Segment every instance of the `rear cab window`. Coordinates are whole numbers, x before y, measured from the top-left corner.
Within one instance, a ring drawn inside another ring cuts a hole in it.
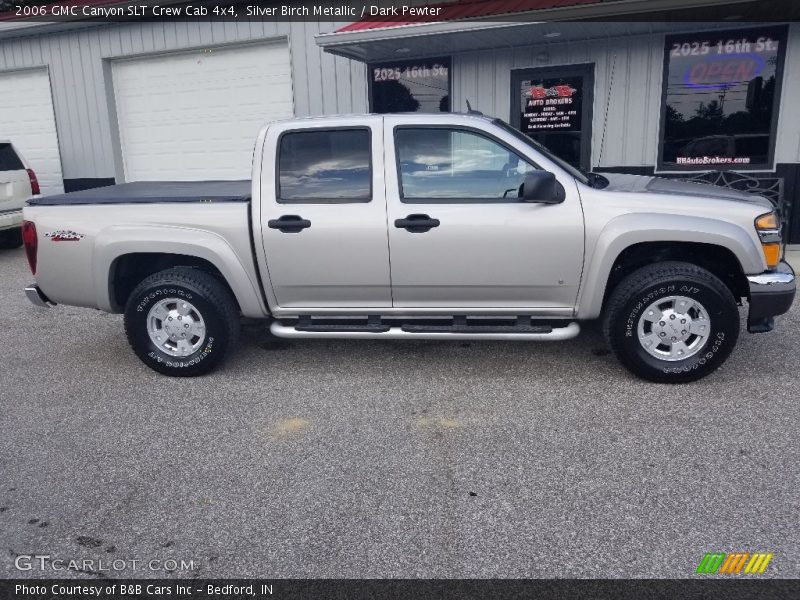
[[[287,131],[281,134],[278,145],[277,170],[277,202],[282,203],[344,203],[371,202],[372,193],[371,134],[368,127],[344,127],[328,129],[308,129]]]
[[[21,160],[10,143],[6,143],[0,142],[0,171],[13,171],[24,170],[24,166]]]

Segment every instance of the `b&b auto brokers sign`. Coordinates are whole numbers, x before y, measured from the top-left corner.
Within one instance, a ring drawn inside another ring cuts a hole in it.
[[[524,133],[577,131],[581,129],[582,77],[566,77],[522,82],[521,91],[522,110],[521,129]]]

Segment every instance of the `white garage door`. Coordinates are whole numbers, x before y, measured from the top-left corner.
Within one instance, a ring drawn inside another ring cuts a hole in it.
[[[292,84],[288,43],[282,42],[236,47],[211,48],[144,58],[115,61],[112,66],[115,98],[126,181],[159,180],[249,179],[253,146],[260,127],[268,120],[293,116]]]
[[[43,194],[63,193],[63,179],[49,77],[46,69],[31,69],[27,70],[0,73],[0,139],[8,139],[18,148],[36,174]]]

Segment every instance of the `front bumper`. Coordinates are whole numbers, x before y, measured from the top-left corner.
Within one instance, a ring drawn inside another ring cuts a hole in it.
[[[51,307],[57,305],[49,299],[36,284],[31,284],[25,288],[25,293],[30,302],[39,307]]]
[[[795,274],[792,268],[786,262],[782,262],[773,270],[754,275],[747,276],[749,284],[749,298],[748,331],[752,333],[770,332],[774,326],[774,317],[786,313],[791,307],[794,300],[796,289]]]

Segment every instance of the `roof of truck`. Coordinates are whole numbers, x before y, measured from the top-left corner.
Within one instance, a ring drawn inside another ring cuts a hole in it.
[[[422,117],[457,117],[474,118],[484,120],[491,120],[495,117],[488,116],[478,111],[473,111],[469,112],[434,112],[430,113],[420,112],[379,113],[354,113],[330,115],[324,115],[300,117],[291,117],[283,119],[278,119],[271,122],[316,121],[365,118],[376,117],[382,117],[403,118],[411,120],[418,119]]]

